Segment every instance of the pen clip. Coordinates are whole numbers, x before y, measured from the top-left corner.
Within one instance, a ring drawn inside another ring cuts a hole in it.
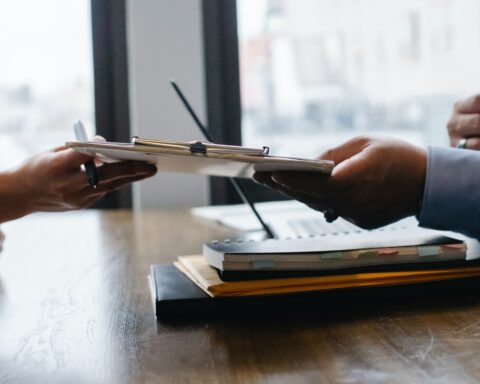
[[[89,160],[83,164],[86,174],[89,185],[95,189],[97,188],[98,181],[99,179],[98,172],[96,168],[94,160]],[[78,122],[74,123],[74,131],[77,141],[88,141],[88,137],[84,126],[82,122],[78,121]]]
[[[191,153],[197,153],[206,154],[207,152],[207,146],[203,143],[199,141],[198,141],[191,144],[189,149]]]

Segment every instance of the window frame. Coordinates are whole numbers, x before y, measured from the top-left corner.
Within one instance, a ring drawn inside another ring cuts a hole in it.
[[[97,134],[105,137],[109,141],[130,141],[130,113],[128,79],[127,32],[126,9],[126,0],[91,0],[91,16],[93,60],[94,99],[96,130]],[[110,193],[97,203],[94,208],[111,209],[116,208],[132,208],[132,188],[130,186]]]
[[[204,46],[205,76],[207,107],[207,120],[209,129],[216,142],[234,145],[241,145],[242,137],[240,77],[239,50],[237,19],[237,0],[202,0],[202,7]],[[210,200],[212,205],[242,203],[241,199],[226,178],[210,177]],[[270,201],[287,199],[284,195],[265,188],[249,180],[239,180],[253,201]]]

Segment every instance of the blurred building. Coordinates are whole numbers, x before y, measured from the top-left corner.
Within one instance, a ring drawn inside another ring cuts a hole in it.
[[[476,91],[472,83],[480,63],[480,57],[475,48],[480,36],[480,24],[476,21],[480,15],[480,2],[473,0],[412,0],[396,1],[374,0],[272,0],[258,1],[239,0],[241,75],[244,116],[244,138],[253,137],[252,132],[271,135],[277,133],[291,145],[293,135],[299,142],[308,141],[311,135],[330,141],[332,134],[341,137],[358,133],[379,132],[392,133],[420,143],[445,143],[445,125],[453,103],[457,98]],[[251,23],[253,10],[263,13],[258,26],[244,27],[241,23]]]

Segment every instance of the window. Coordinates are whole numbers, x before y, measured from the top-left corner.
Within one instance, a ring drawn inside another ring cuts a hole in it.
[[[89,0],[17,0],[0,2],[0,50],[2,59],[0,65],[0,170],[17,164],[32,154],[60,145],[73,138],[72,124],[80,118],[90,130],[89,135],[94,133],[94,100],[90,4]]]
[[[476,48],[480,35],[480,3],[467,0],[417,0],[413,1],[357,0],[237,0],[237,7],[243,144],[253,146],[270,145],[274,154],[310,157],[355,135],[380,133],[400,137],[419,144],[447,144],[446,126],[454,100],[480,90],[473,87],[480,64],[480,56]]]
[[[112,141],[124,141],[130,138],[127,69],[125,0],[43,0],[16,0],[12,1],[0,1],[0,50],[2,59],[0,63],[0,171],[16,165],[32,154],[52,148],[74,138],[73,123],[78,120],[83,120],[90,137],[96,132]],[[128,187],[107,195],[94,207],[101,208],[131,207],[131,192]]]

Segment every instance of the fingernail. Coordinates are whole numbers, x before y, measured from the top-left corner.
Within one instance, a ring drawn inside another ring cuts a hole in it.
[[[255,174],[252,178],[254,182],[258,183],[259,184],[266,184],[266,180],[258,178],[255,177]]]
[[[154,164],[153,166],[151,166],[149,170],[149,174],[151,174],[152,175],[157,173],[158,169]]]
[[[282,179],[281,175],[275,174],[276,173],[272,174],[271,178],[272,182],[280,184],[284,184],[282,183]]]
[[[253,175],[253,180],[258,183],[261,184],[267,184],[270,179],[271,174],[264,172],[255,172]]]

